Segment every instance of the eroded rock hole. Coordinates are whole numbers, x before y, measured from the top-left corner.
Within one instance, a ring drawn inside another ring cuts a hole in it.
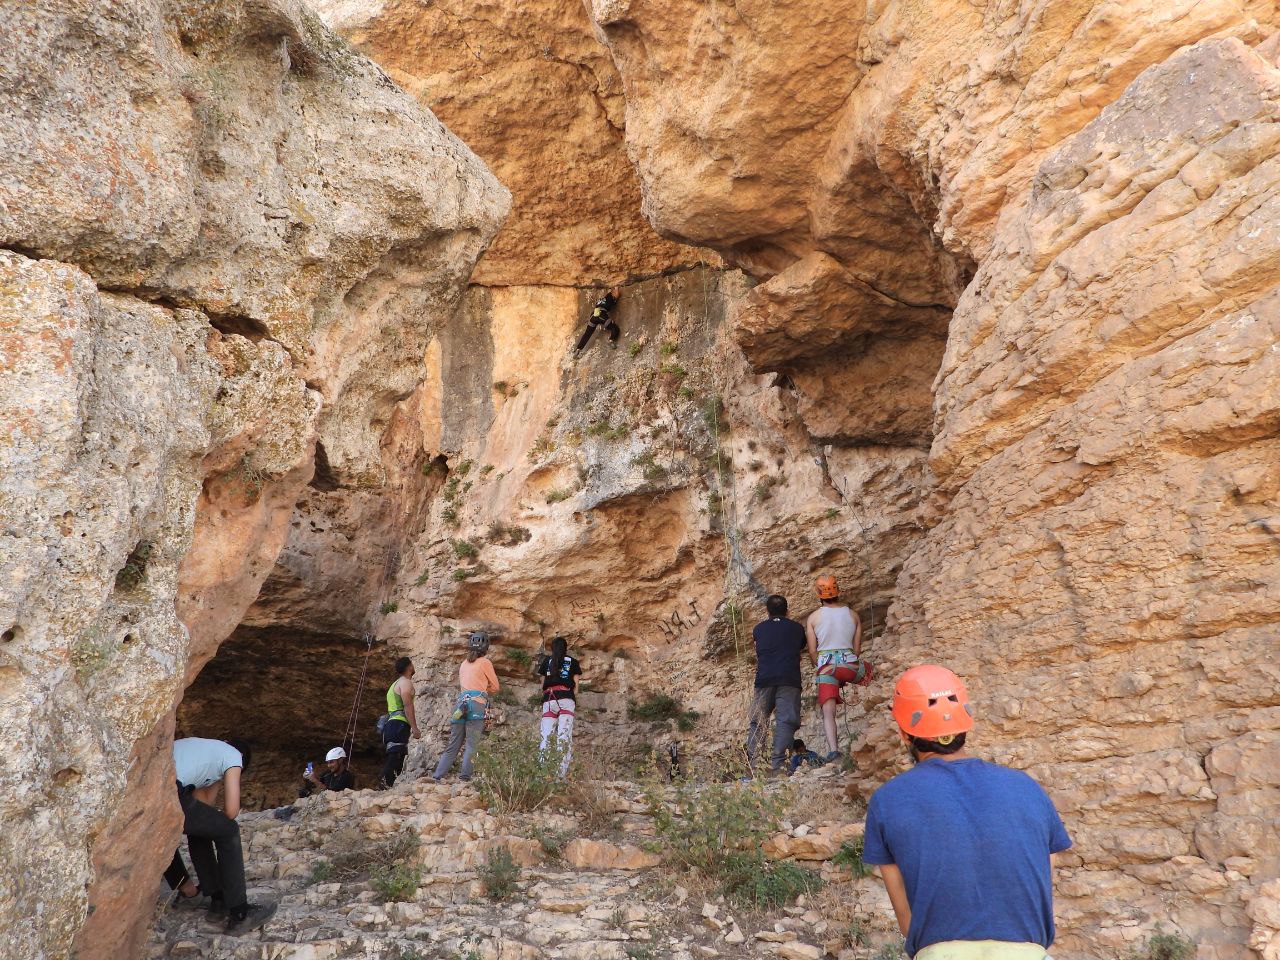
[[[265,809],[295,800],[308,760],[321,767],[326,751],[342,744],[367,646],[358,635],[346,636],[288,628],[241,626],[226,640],[188,688],[178,711],[176,737],[242,738],[253,747],[252,765],[243,787],[243,801],[247,809]],[[384,707],[386,657],[373,655],[350,754],[357,788],[376,787],[382,756],[375,724]]]
[[[330,463],[323,443],[317,441],[315,452],[315,468],[313,477],[310,483],[310,487],[323,492],[330,492],[339,488],[340,484],[336,477]]]
[[[149,541],[141,540],[132,549],[125,562],[116,575],[115,584],[117,590],[128,591],[135,589],[142,583],[146,576],[147,567],[152,556],[153,546]]]

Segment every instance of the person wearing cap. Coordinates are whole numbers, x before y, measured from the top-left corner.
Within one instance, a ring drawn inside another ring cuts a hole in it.
[[[817,700],[822,717],[828,752],[825,759],[829,762],[840,758],[836,721],[836,706],[843,703],[842,690],[847,683],[867,684],[871,678],[870,666],[861,659],[862,638],[860,619],[840,598],[839,586],[834,576],[824,573],[817,578],[816,591],[820,604],[806,621],[806,635],[810,658],[816,665]]]
[[[492,663],[485,654],[489,648],[489,639],[484,632],[474,632],[469,636],[466,659],[459,666],[459,684],[461,692],[450,720],[450,737],[432,776],[433,781],[439,782],[451,769],[460,749],[464,750],[458,778],[464,781],[471,780],[473,758],[484,731],[492,696],[501,689]]]
[[[326,769],[318,775],[310,763],[304,773],[304,784],[299,793],[299,797],[306,797],[317,791],[340,791],[354,788],[354,778],[349,768],[349,757],[342,746],[331,748],[326,755],[325,762]]]
[[[896,684],[891,711],[915,766],[879,787],[871,797],[866,816],[863,861],[879,869],[904,938],[906,954],[918,960],[1044,960],[1054,940],[1052,867],[1055,857],[1072,843],[1049,796],[1028,774],[966,754],[966,737],[973,727],[972,710],[964,682],[944,666],[924,665],[907,670]]]

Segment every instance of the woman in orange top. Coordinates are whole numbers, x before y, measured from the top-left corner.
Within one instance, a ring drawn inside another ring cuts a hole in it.
[[[485,656],[489,646],[488,636],[482,632],[474,632],[469,637],[467,658],[459,667],[459,681],[461,693],[450,721],[450,738],[433,774],[432,780],[439,782],[452,767],[461,748],[463,753],[459,776],[462,781],[471,780],[473,758],[483,734],[491,697],[499,691],[500,685],[491,661]]]

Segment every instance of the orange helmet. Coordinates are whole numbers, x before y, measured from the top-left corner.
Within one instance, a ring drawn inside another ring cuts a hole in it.
[[[817,595],[820,600],[831,600],[838,599],[839,595],[839,588],[835,577],[829,574],[824,574],[817,577],[816,586]]]
[[[921,665],[907,670],[897,681],[892,702],[892,713],[900,728],[910,736],[947,742],[955,735],[972,730],[973,722],[966,687],[961,679],[949,669],[936,665]]]

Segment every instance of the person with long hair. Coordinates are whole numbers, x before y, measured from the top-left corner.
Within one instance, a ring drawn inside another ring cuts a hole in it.
[[[460,749],[464,749],[458,778],[466,782],[471,779],[474,754],[482,738],[492,696],[501,689],[492,663],[485,655],[489,648],[489,638],[485,633],[477,631],[469,636],[467,658],[460,664],[459,675],[460,695],[450,720],[450,738],[432,776],[432,780],[439,781],[451,770]]]
[[[579,661],[567,653],[567,640],[558,635],[551,642],[551,653],[540,664],[538,672],[542,678],[543,700],[540,722],[540,750],[545,753],[553,735],[561,752],[559,775],[563,778],[567,773],[572,755],[572,741],[576,708],[576,684],[582,673]]]

